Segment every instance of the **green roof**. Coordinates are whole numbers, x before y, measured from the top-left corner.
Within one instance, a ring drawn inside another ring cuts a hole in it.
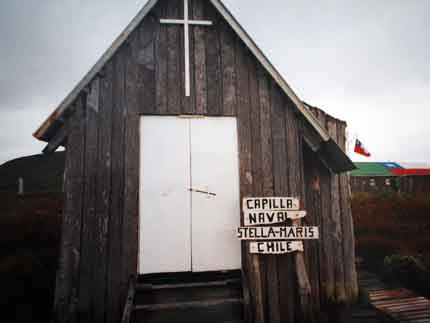
[[[372,162],[355,162],[356,169],[350,172],[351,177],[352,176],[396,176],[388,170],[382,163]]]

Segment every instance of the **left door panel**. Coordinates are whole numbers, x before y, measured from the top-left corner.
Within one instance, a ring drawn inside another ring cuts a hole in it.
[[[173,117],[143,116],[141,120],[140,137],[141,135],[140,176],[140,226],[139,273],[146,273],[191,271],[191,233],[190,168],[190,157],[189,120]]]

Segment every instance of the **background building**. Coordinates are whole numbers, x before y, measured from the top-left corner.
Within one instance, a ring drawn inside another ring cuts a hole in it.
[[[352,192],[391,192],[414,193],[423,193],[430,192],[430,165],[425,163],[412,163],[390,162],[356,162],[355,165],[358,168],[350,172],[351,180],[350,180]]]

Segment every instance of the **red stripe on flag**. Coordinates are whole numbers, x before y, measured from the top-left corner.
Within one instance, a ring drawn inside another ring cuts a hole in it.
[[[354,149],[354,153],[355,152],[359,154],[363,155],[367,157],[369,157],[372,155],[360,146],[356,145]]]

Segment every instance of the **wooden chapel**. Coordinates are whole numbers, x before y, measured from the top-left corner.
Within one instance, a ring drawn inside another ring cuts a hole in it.
[[[209,281],[212,291],[232,280],[239,281],[239,291],[232,297],[206,301],[204,306],[233,305],[239,310],[240,321],[261,323],[331,321],[326,304],[352,304],[358,295],[349,186],[347,172],[355,167],[345,153],[345,123],[301,101],[227,9],[219,0],[150,0],[142,9],[94,66],[33,135],[46,143],[45,153],[53,152],[60,146],[66,146],[65,209],[63,218],[61,253],[56,283],[54,322],[119,322],[123,319],[139,322],[160,322],[137,312],[167,311],[175,304],[201,320],[210,320],[198,311],[199,289],[193,292],[197,298],[190,301],[163,302],[163,295],[156,305],[129,303],[130,291],[157,290],[155,280],[162,280],[162,286],[167,286],[180,277],[186,277],[180,288],[202,286]],[[250,254],[247,241],[238,241],[235,230],[242,224],[241,199],[252,197],[297,196],[308,213],[301,223],[319,227],[319,240],[304,241],[304,252],[275,255]]]

